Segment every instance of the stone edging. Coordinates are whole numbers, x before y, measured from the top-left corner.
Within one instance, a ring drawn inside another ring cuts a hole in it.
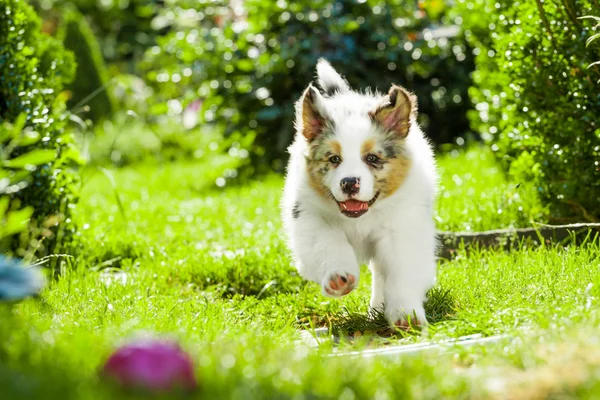
[[[600,223],[579,223],[567,225],[547,225],[541,224],[535,227],[525,228],[502,229],[479,232],[438,232],[440,243],[439,257],[450,260],[463,243],[466,248],[472,247],[487,248],[500,248],[508,250],[522,242],[528,242],[537,245],[543,240],[545,244],[568,242],[580,243],[588,238],[596,238],[600,232]]]

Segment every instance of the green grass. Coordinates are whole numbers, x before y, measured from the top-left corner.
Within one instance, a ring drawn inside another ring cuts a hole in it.
[[[531,226],[531,222],[544,222],[544,209],[537,199],[536,190],[529,182],[508,182],[500,168],[497,164],[491,151],[486,149],[479,149],[465,152],[454,151],[443,157],[439,158],[438,166],[441,177],[438,200],[437,219],[439,229],[451,231],[479,231],[502,228]]]
[[[117,344],[145,332],[177,338],[192,355],[201,385],[194,398],[342,398],[473,398],[596,397],[600,346],[598,301],[600,278],[599,246],[591,242],[578,248],[525,248],[508,254],[477,250],[440,264],[439,282],[427,308],[433,323],[425,335],[398,335],[394,339],[381,330],[381,319],[367,320],[370,275],[365,268],[358,289],[342,299],[325,299],[316,285],[303,282],[291,268],[282,234],[278,206],[283,180],[276,176],[244,186],[219,189],[213,184],[227,165],[181,162],[161,165],[141,165],[110,171],[108,175],[95,169],[85,170],[83,194],[77,214],[85,246],[79,259],[66,259],[64,273],[38,298],[0,309],[0,399],[58,398],[63,399],[122,398],[133,397],[99,378],[98,369]],[[441,159],[442,187],[438,213],[439,229],[485,229],[524,225],[539,217],[539,206],[531,192],[505,180],[487,151],[474,150]],[[381,345],[449,339],[472,334],[510,336],[504,342],[438,354],[427,353],[395,359],[353,359],[329,357],[333,350],[354,350]],[[337,343],[325,339],[317,349],[298,344],[301,328],[327,327],[354,335]]]

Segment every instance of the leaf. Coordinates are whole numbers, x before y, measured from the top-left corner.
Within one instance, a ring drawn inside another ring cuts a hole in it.
[[[8,209],[9,205],[9,198],[7,197],[0,197],[0,220],[2,220]]]
[[[148,111],[151,115],[162,115],[167,113],[168,111],[168,106],[166,102],[164,103],[156,103],[151,106]]]
[[[587,16],[578,17],[578,19],[593,19],[599,22],[600,22],[600,17],[591,15],[587,15]]]
[[[74,114],[70,114],[69,116],[69,120],[79,125],[79,127],[83,130],[85,130],[87,127],[84,121],[78,116]]]
[[[1,234],[5,236],[13,235],[22,231],[26,228],[28,224],[33,213],[33,207],[27,207],[21,210],[13,211],[9,212],[6,217],[6,221],[2,229]]]
[[[588,38],[586,42],[586,46],[588,46],[595,40],[599,38],[600,38],[600,33],[597,33]]]
[[[59,161],[61,165],[65,165],[74,164],[80,166],[86,165],[86,160],[80,152],[73,146],[70,146],[62,150],[61,156]]]
[[[8,212],[0,216],[0,221],[2,221],[2,225],[0,227],[0,239],[19,233],[26,229],[33,214],[33,207],[27,207],[22,209]]]
[[[57,101],[62,102],[68,102],[72,97],[72,92],[68,90],[64,90],[58,94],[56,98]]]
[[[9,185],[14,185],[19,183],[28,179],[28,178],[31,174],[31,172],[26,170],[22,169],[23,170],[11,171],[12,173],[7,176],[8,182],[9,180]],[[0,193],[2,193],[1,189]]]
[[[4,123],[0,128],[0,143],[5,143],[17,137],[19,133],[23,130],[26,122],[26,114],[20,114],[12,124]]]
[[[587,68],[589,68],[596,65],[600,65],[600,61],[597,61],[592,63],[590,64],[589,64]]]
[[[56,155],[56,150],[38,149],[30,152],[17,157],[11,160],[4,161],[5,166],[12,168],[24,168],[25,166],[32,165],[36,166],[47,163],[55,159]]]
[[[249,72],[253,70],[254,69],[254,65],[251,61],[247,59],[244,59],[237,62],[236,65],[239,70],[245,72]]]
[[[41,137],[38,132],[35,131],[29,128],[26,128],[22,133],[21,137],[18,140],[18,145],[21,146],[28,146],[37,143],[40,139]]]
[[[345,33],[349,33],[357,30],[358,28],[359,30],[360,25],[358,22],[351,20],[353,21],[349,21],[343,26],[344,30]]]

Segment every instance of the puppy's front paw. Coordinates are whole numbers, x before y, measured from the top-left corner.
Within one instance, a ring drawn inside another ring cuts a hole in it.
[[[424,308],[422,306],[412,309],[406,309],[403,307],[386,308],[385,313],[387,319],[391,326],[405,330],[410,330],[411,328],[426,327],[428,323],[425,314]]]
[[[335,297],[340,297],[348,294],[356,287],[357,283],[357,276],[349,273],[344,272],[334,273],[327,274],[323,281],[322,285],[324,294]]]

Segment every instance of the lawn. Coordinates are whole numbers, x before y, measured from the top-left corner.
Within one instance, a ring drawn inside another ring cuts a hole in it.
[[[575,248],[523,248],[510,254],[484,250],[460,254],[453,261],[439,261],[439,282],[428,308],[435,316],[427,334],[374,339],[365,329],[370,279],[361,279],[360,288],[342,299],[325,299],[316,285],[303,282],[291,268],[278,217],[282,178],[274,175],[247,185],[218,188],[214,183],[225,164],[191,161],[158,165],[150,164],[107,170],[91,167],[83,171],[83,190],[76,218],[82,229],[83,253],[76,259],[65,257],[62,276],[51,282],[40,298],[0,309],[0,399],[58,398],[62,399],[123,398],[135,395],[123,392],[100,379],[97,370],[116,345],[132,337],[149,333],[177,338],[193,357],[200,386],[195,398],[337,398],[341,399],[432,398],[594,398],[599,391],[600,343],[598,302],[600,278],[598,244],[591,242]],[[508,182],[487,150],[452,152],[440,159],[441,187],[436,220],[440,230],[479,230],[526,225],[539,219],[540,207],[528,183]],[[363,358],[331,357],[331,353],[396,344],[442,340],[475,334],[484,336],[507,335],[503,340],[485,345],[389,357]],[[302,344],[300,330],[323,327],[355,334],[352,339],[343,336],[340,343],[324,339],[317,348]]]

